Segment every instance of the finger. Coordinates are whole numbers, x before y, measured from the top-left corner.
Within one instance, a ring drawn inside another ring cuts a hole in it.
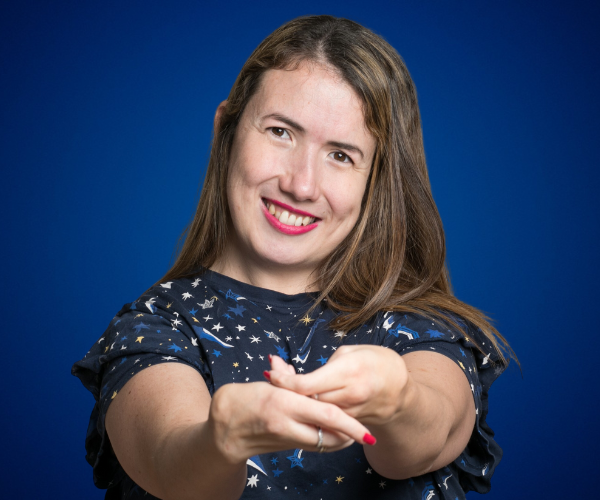
[[[271,371],[271,383],[277,387],[284,388],[303,395],[310,396],[316,394],[320,395],[332,391],[342,389],[348,385],[349,381],[344,368],[343,363],[327,363],[322,367],[308,374],[292,374],[285,370]]]
[[[347,414],[341,409],[333,404],[320,402],[319,400],[307,399],[305,402],[295,408],[295,412],[294,419],[305,423],[308,423],[326,430],[343,434],[355,441],[361,444],[374,444],[374,439],[367,428],[357,420]]]

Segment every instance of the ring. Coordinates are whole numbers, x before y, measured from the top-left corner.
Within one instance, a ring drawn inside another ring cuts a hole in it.
[[[321,428],[319,426],[318,429],[318,437],[317,450],[320,454],[321,453],[325,452],[326,448],[323,444],[323,432]]]

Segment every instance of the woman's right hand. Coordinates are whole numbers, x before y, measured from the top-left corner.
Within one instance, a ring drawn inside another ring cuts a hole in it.
[[[365,426],[333,404],[323,402],[283,389],[275,387],[265,382],[238,384],[226,384],[214,393],[210,407],[207,431],[211,433],[216,447],[231,464],[245,462],[248,457],[263,453],[299,448],[309,451],[317,451],[318,435],[318,426],[323,429],[323,445],[327,451],[334,451],[350,446],[354,441],[364,444],[364,435],[369,432]]]

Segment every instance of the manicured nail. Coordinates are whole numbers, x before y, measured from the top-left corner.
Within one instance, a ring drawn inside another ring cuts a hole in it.
[[[269,361],[270,363],[272,360],[272,355],[270,354],[268,355]]]
[[[363,440],[366,444],[371,445],[375,445],[377,440],[376,439],[374,436],[369,433],[365,433]]]
[[[270,372],[265,370],[263,373],[264,377],[269,381],[271,380],[271,377]]]

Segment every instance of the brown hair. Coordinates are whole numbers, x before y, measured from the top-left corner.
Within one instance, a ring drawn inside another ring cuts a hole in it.
[[[207,173],[195,217],[184,234],[185,240],[176,261],[162,280],[172,280],[197,273],[201,267],[209,268],[224,251],[230,219],[226,190],[231,149],[237,125],[245,107],[260,85],[262,75],[269,69],[294,69],[303,61],[322,63],[334,69],[362,98],[366,126],[378,143],[358,222],[346,238],[315,272],[315,283],[320,293],[319,301],[327,298],[329,307],[340,312],[333,326],[339,330],[349,331],[360,326],[380,311],[418,312],[450,323],[464,331],[463,326],[452,317],[456,315],[480,329],[496,348],[502,362],[506,362],[500,344],[514,355],[505,340],[490,323],[485,314],[453,297],[445,260],[445,239],[441,220],[432,196],[425,159],[419,111],[415,86],[401,57],[387,42],[366,28],[354,22],[329,16],[310,16],[292,20],[270,34],[254,51],[244,65],[232,88],[226,105],[216,126]]]

